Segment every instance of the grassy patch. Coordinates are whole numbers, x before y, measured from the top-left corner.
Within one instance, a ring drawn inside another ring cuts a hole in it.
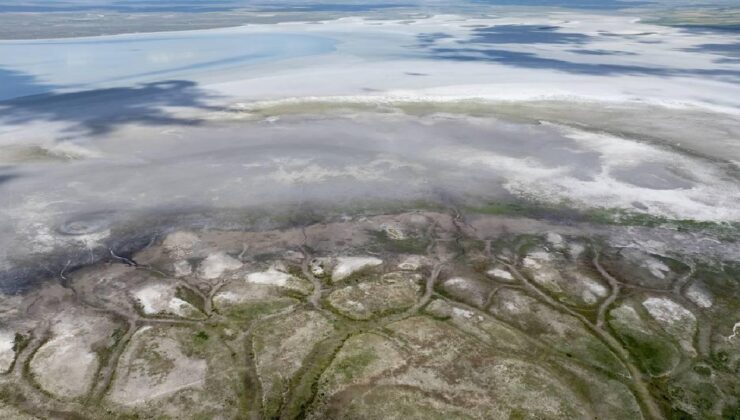
[[[203,330],[199,330],[185,338],[182,348],[185,355],[189,357],[195,357],[204,358],[208,352],[209,347],[214,340],[209,333]]]
[[[319,394],[319,381],[323,373],[328,369],[346,341],[349,339],[350,335],[340,333],[318,343],[308,360],[304,361],[303,368],[294,376],[290,387],[293,391],[290,400],[286,402],[285,406],[282,413],[284,418],[305,418],[310,407],[320,402],[326,395]]]
[[[625,335],[620,336],[629,352],[636,358],[645,371],[653,375],[659,375],[671,370],[675,362],[679,356],[678,351],[670,344],[656,338],[644,337],[637,337],[633,335]]]
[[[30,336],[26,336],[20,333],[16,333],[14,339],[13,350],[17,356],[21,352],[27,347],[30,342]]]
[[[2,384],[0,387],[0,401],[8,404],[12,406],[15,405],[19,405],[27,401],[26,396],[21,392],[19,388],[10,384]]]
[[[295,303],[295,300],[287,298],[286,298],[267,301],[260,301],[249,303],[230,306],[222,310],[223,314],[230,319],[242,323],[249,323],[265,315],[276,312],[289,306]]]
[[[368,234],[373,238],[376,245],[375,249],[372,251],[381,252],[387,252],[413,254],[421,254],[425,253],[426,249],[429,244],[429,240],[425,238],[409,237],[402,239],[391,239],[384,231],[368,231]]]
[[[378,359],[378,357],[372,349],[361,349],[358,353],[350,355],[336,362],[334,366],[334,371],[341,376],[345,382],[351,382],[353,378],[362,373],[367,366],[374,361]]]
[[[158,377],[163,380],[175,367],[174,360],[170,358],[163,352],[159,350],[159,345],[156,343],[150,343],[143,347],[137,357],[145,362],[141,367],[147,376]]]
[[[183,286],[179,286],[176,290],[175,296],[180,299],[190,304],[201,312],[205,314],[205,304],[204,300],[201,296],[191,289]]]
[[[113,350],[116,346],[126,334],[126,328],[119,326],[114,329],[107,341],[93,344],[92,349],[97,354],[99,361],[99,370],[109,362]]]

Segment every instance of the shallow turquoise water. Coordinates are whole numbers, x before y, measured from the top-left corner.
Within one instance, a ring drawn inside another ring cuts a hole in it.
[[[76,39],[0,42],[0,100],[48,92],[59,89],[83,89],[176,79],[191,79],[199,75],[218,70],[235,69],[269,61],[327,53],[333,51],[335,41],[324,37],[295,34],[247,34],[232,30],[177,33],[143,34]]]

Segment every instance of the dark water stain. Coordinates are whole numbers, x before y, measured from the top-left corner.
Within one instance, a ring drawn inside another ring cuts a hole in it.
[[[708,53],[711,54],[720,55],[729,58],[740,58],[740,42],[734,42],[736,43],[718,44],[714,43],[710,44],[703,44],[697,45],[693,47],[685,49],[685,51],[692,52]]]
[[[473,30],[471,38],[460,42],[466,44],[582,44],[588,42],[592,37],[579,33],[558,32],[558,26],[522,25],[496,25],[483,28],[477,28]]]
[[[605,76],[622,75],[645,75],[669,77],[696,76],[719,78],[734,81],[740,81],[740,69],[689,69],[666,67],[654,67],[624,64],[609,64],[576,62],[552,58],[541,57],[534,53],[496,49],[456,48],[432,48],[427,53],[429,58],[467,62],[472,61],[496,63],[516,67],[531,69],[546,69],[576,74],[601,75]]]
[[[37,77],[21,72],[4,68],[0,68],[0,98],[9,98],[26,95],[33,95],[51,91],[57,87],[40,81]]]
[[[724,33],[722,32],[736,33],[740,32],[740,24],[718,24],[714,25],[708,24],[699,24],[695,25],[687,24],[681,24],[679,25],[669,25],[671,26],[683,29],[691,32],[700,33],[713,33],[717,32]]]
[[[0,171],[0,185],[8,182],[18,177],[18,175],[14,173],[9,173]]]
[[[161,107],[180,106],[209,110],[214,109],[205,103],[211,96],[200,89],[197,83],[185,80],[171,80],[129,87],[110,88],[68,93],[49,93],[24,97],[0,102],[0,122],[11,124],[24,124],[36,121],[70,122],[75,124],[75,129],[89,135],[97,135],[106,134],[122,124],[133,123],[152,125],[190,125],[199,124],[198,120],[171,116]]]
[[[441,32],[436,32],[434,33],[424,33],[416,35],[417,42],[417,46],[424,48],[433,46],[436,42],[440,40],[453,38],[453,36],[449,34]]]
[[[612,50],[605,50],[601,49],[597,50],[589,49],[572,49],[567,51],[569,52],[582,55],[603,56],[634,56],[638,55],[637,53],[624,51]]]

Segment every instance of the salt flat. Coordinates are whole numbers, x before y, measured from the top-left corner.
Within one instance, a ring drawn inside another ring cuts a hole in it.
[[[445,2],[314,4],[298,1],[272,6],[227,0],[207,11],[190,2],[169,2],[152,11],[145,2],[42,5],[29,0],[21,13],[0,1],[0,22],[17,17],[19,27],[40,22],[58,25],[47,30],[21,29],[0,41],[0,401],[0,413],[24,413],[41,418],[57,417],[266,418],[734,418],[740,405],[737,396],[740,204],[740,35],[732,25],[733,5],[703,6],[639,2],[582,0],[565,6],[544,0],[518,7],[503,0],[457,4]],[[77,370],[78,383],[66,385],[62,375]]]

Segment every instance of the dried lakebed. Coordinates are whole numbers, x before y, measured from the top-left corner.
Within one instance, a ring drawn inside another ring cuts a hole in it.
[[[712,230],[554,223],[524,217],[427,211],[333,219],[300,227],[265,230],[173,230],[128,258],[119,257],[82,267],[21,295],[3,296],[0,315],[0,418],[662,418],[667,417],[730,418],[738,414],[740,343],[740,303],[738,244]]]

